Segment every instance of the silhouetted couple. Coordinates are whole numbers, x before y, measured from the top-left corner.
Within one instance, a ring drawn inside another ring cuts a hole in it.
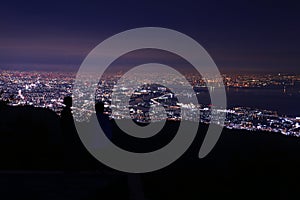
[[[91,156],[84,147],[80,140],[76,130],[73,118],[71,109],[72,105],[72,97],[65,97],[63,102],[65,106],[61,113],[61,124],[64,137],[64,165],[67,171],[79,169],[79,170],[86,167],[91,163],[89,159]],[[110,120],[108,115],[104,113],[104,102],[98,102],[95,106],[97,119],[103,131],[109,139],[112,139],[112,129]],[[127,178],[127,182],[129,191],[130,199],[144,199],[143,191],[141,181],[139,175],[132,174],[128,174]],[[101,141],[95,141],[95,145],[106,145]],[[86,166],[80,166],[85,164]]]

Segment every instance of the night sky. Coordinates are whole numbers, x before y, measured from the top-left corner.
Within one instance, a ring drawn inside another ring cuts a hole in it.
[[[140,1],[76,1],[13,1],[1,2],[0,9],[0,69],[47,70],[76,71],[87,54],[100,42],[114,34],[133,28],[151,26],[170,28],[186,34],[198,41],[210,54],[222,72],[275,72],[293,72],[300,73],[300,4],[295,1],[284,1],[280,2],[270,1],[232,1],[228,2],[206,1]]]

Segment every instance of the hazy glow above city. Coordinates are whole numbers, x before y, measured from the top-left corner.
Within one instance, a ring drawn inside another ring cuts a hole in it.
[[[254,72],[258,73],[269,72],[299,72],[300,67],[299,54],[300,36],[299,15],[299,5],[292,2],[285,2],[285,6],[275,2],[270,3],[264,2],[237,2],[233,3],[227,2],[195,2],[191,3],[171,1],[157,3],[153,2],[134,2],[129,3],[121,2],[116,3],[110,2],[93,2],[89,3],[61,1],[57,6],[54,2],[22,1],[16,6],[14,2],[5,2],[1,4],[0,13],[1,20],[0,25],[1,29],[0,36],[0,69],[38,70],[47,71],[76,71],[87,54],[98,44],[112,35],[132,28],[149,26],[164,27],[176,30],[188,35],[204,46],[222,72],[226,73],[231,72]]]

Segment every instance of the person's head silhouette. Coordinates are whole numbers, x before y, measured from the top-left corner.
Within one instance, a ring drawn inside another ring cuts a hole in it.
[[[67,95],[64,99],[63,103],[67,108],[71,108],[72,106],[72,97],[68,96]]]

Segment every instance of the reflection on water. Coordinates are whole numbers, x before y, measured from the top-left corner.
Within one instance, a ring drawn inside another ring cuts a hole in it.
[[[300,116],[300,108],[299,104],[300,100],[300,87],[299,85],[292,87],[263,88],[226,88],[227,100],[228,108],[238,106],[248,107],[278,111],[279,115],[285,115],[293,117]],[[210,104],[209,92],[205,91],[201,91],[203,92],[198,92],[198,96],[200,103],[206,104]],[[210,92],[218,92],[218,88],[213,89],[215,90],[210,90]]]

